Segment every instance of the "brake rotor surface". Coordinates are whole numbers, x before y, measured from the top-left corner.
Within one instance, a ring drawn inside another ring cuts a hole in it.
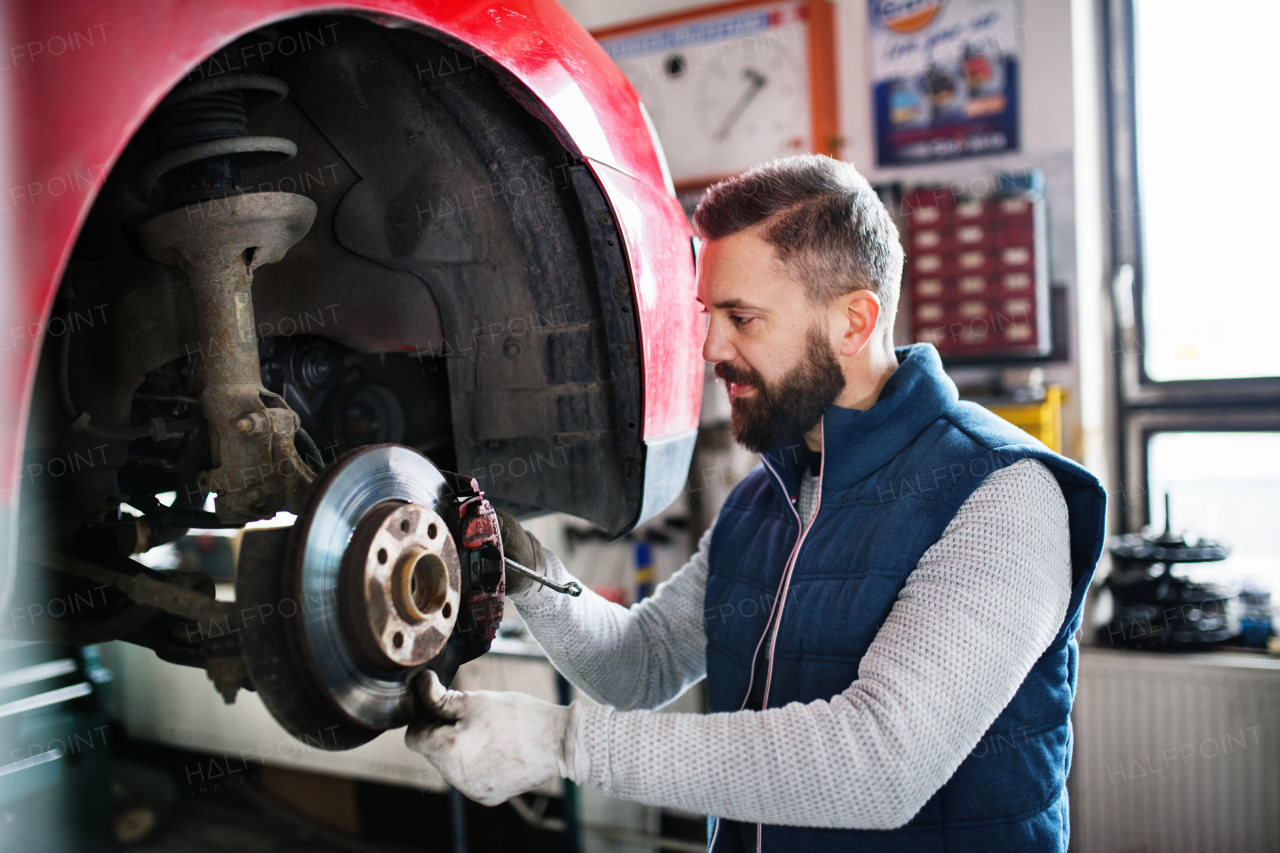
[[[414,708],[408,681],[445,644],[457,618],[462,576],[455,545],[441,515],[452,492],[438,468],[410,447],[386,444],[355,449],[325,471],[291,530],[278,575],[238,578],[237,601],[278,610],[278,618],[263,621],[260,641],[245,649],[244,656],[256,688],[275,718],[296,737],[329,749],[347,749],[409,722]],[[290,602],[297,615],[292,618],[280,605]]]

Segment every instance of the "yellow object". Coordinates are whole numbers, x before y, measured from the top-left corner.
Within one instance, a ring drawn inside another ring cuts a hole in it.
[[[1062,405],[1065,394],[1060,385],[1048,385],[1045,390],[1045,397],[1043,401],[1036,403],[990,406],[990,411],[1020,428],[1039,440],[1056,453],[1063,453],[1062,430]]]

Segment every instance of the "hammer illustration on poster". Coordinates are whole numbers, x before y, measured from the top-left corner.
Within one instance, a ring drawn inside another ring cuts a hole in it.
[[[880,166],[907,165],[1018,150],[1018,78],[1021,28],[1019,0],[873,0],[869,3],[877,158]]]

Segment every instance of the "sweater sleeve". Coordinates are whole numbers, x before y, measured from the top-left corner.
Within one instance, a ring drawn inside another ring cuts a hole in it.
[[[1014,695],[1035,662],[1053,640],[1065,617],[1072,587],[1066,503],[1055,478],[1041,463],[1026,459],[990,475],[967,500],[937,542],[921,558],[859,666],[858,677],[846,691],[829,699],[771,709],[702,715],[620,711],[606,706],[581,707],[571,720],[575,781],[595,783],[611,796],[751,822],[834,828],[889,829],[904,825],[951,776]]]
[[[708,570],[707,556],[715,523],[703,534],[695,555],[669,579],[658,585],[652,595],[629,608],[610,602],[586,588],[578,598],[557,594],[541,586],[520,598],[512,598],[520,615],[557,670],[593,700],[623,709],[655,709],[669,702],[706,675],[706,638],[702,611]],[[551,551],[544,549],[549,579],[565,584],[571,577],[561,561]]]

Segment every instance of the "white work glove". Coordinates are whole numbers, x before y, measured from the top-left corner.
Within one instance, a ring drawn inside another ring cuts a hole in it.
[[[575,759],[576,702],[567,707],[554,705],[520,692],[462,691],[444,689],[435,672],[428,669],[415,679],[415,688],[428,717],[410,726],[406,734],[407,747],[424,755],[451,785],[478,803],[493,807],[558,775],[576,780]]]

